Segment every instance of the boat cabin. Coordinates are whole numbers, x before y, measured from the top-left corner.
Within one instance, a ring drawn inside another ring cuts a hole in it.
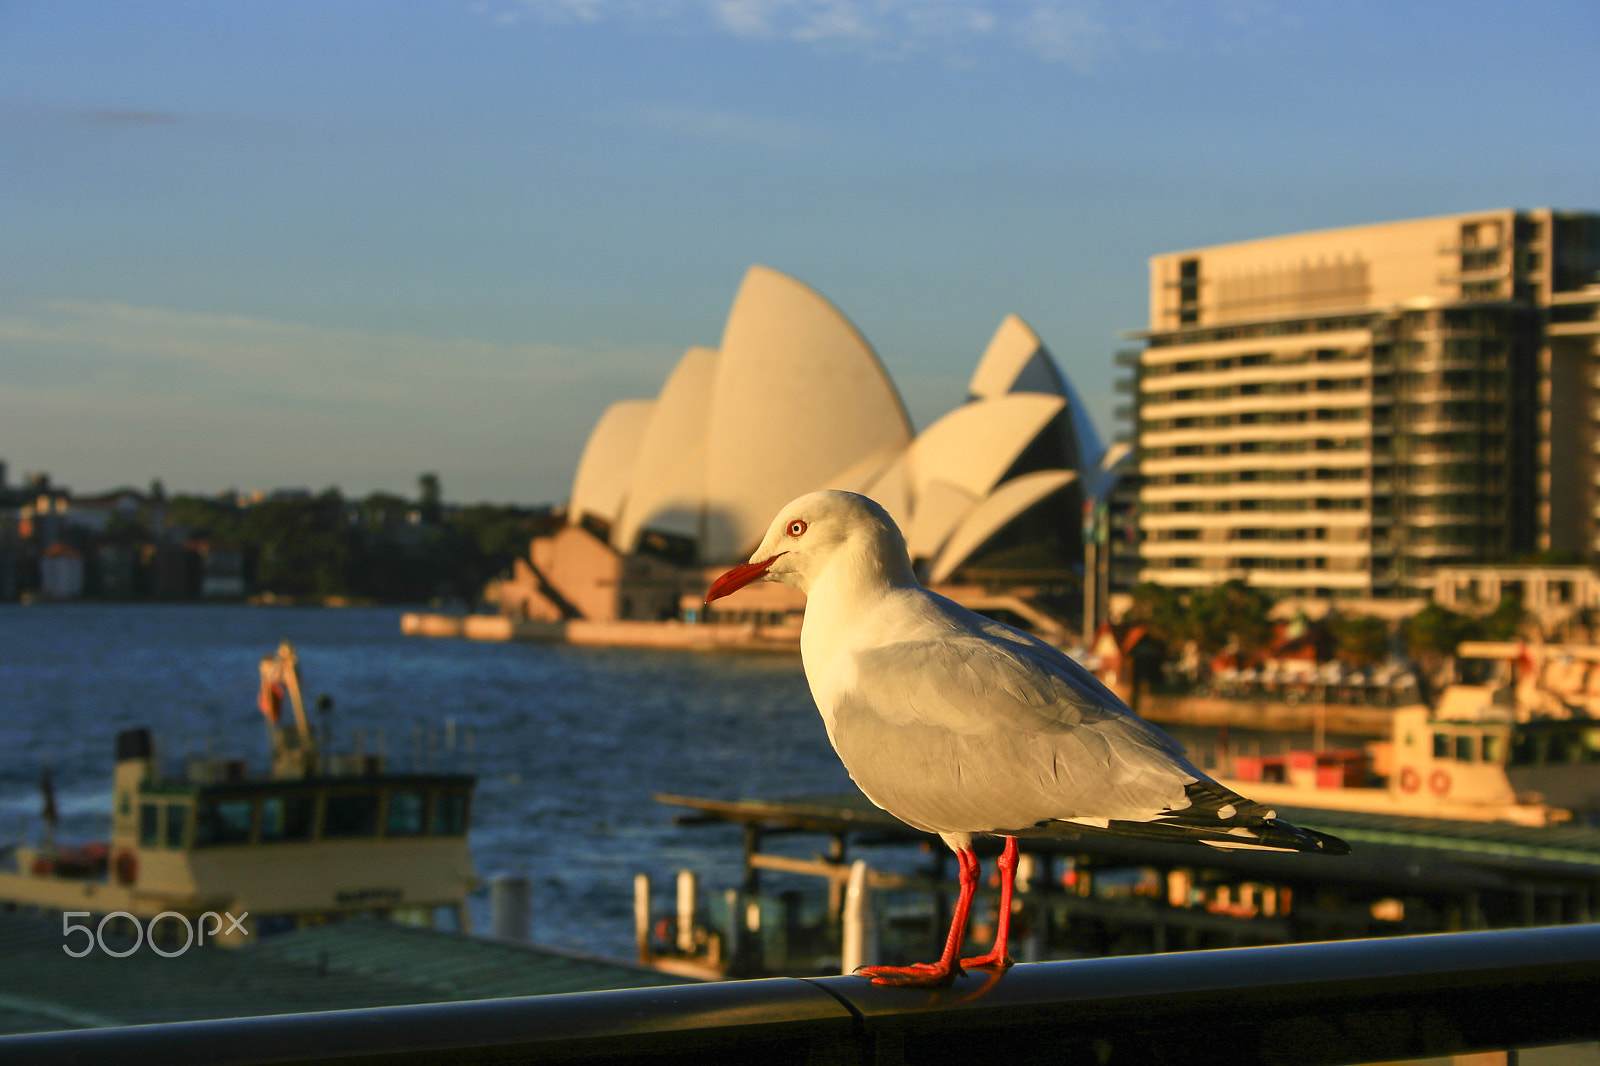
[[[164,773],[149,729],[129,729],[116,736],[110,840],[76,847],[16,847],[14,869],[0,869],[0,903],[144,921],[169,912],[195,926],[207,915],[225,916],[216,939],[225,944],[356,915],[371,915],[418,926],[467,931],[466,898],[475,881],[468,841],[475,777],[465,772],[389,772],[382,755],[325,753],[305,719],[291,648],[263,662],[263,677],[286,678],[295,713],[293,722],[280,723],[265,684],[262,702],[272,740],[272,767],[254,777],[243,760],[195,759],[175,774]]]

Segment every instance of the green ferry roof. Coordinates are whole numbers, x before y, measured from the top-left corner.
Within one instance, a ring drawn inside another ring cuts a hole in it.
[[[476,777],[470,774],[438,773],[385,773],[374,775],[317,776],[300,778],[245,778],[236,780],[199,783],[177,778],[146,779],[139,784],[140,794],[189,796],[208,795],[225,795],[232,796],[331,788],[375,787],[396,788],[439,787],[462,789],[475,787]]]
[[[622,963],[360,918],[277,936],[236,949],[206,948],[167,959],[144,948],[123,959],[95,952],[78,959],[63,954],[59,916],[0,911],[0,1034],[359,1008],[691,983],[690,979]]]

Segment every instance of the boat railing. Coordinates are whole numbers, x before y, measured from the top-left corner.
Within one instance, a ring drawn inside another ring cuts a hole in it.
[[[1600,1022],[1592,997],[1600,982],[1600,924],[1227,949],[1021,965],[1003,973],[975,970],[942,990],[878,988],[857,977],[788,978],[30,1034],[0,1038],[0,1061],[37,1063],[196,1061],[253,1066],[294,1062],[401,1063],[561,1061],[583,1063],[892,1063],[958,1061],[1236,1064],[1263,1063],[1326,1066],[1502,1051],[1508,1063],[1594,1060]],[[1565,1059],[1525,1049],[1586,1045]]]

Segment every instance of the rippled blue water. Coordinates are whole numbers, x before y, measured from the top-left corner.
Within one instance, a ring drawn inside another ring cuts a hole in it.
[[[714,886],[736,884],[739,849],[737,832],[727,827],[676,827],[671,809],[650,799],[656,790],[728,798],[850,789],[807,693],[797,656],[717,655],[403,638],[395,609],[339,610],[218,606],[0,606],[0,843],[37,833],[40,762],[51,761],[66,839],[103,837],[107,831],[114,735],[126,727],[150,725],[166,757],[209,752],[248,756],[258,768],[265,764],[266,736],[255,702],[258,660],[286,637],[298,646],[307,695],[333,695],[335,732],[345,742],[359,728],[372,751],[380,730],[392,764],[410,765],[418,729],[442,733],[447,719],[474,735],[473,769],[481,776],[471,841],[479,874],[523,873],[533,882],[533,938],[540,943],[625,958],[632,955],[632,876],[649,872],[665,899],[675,870],[694,867]],[[489,925],[485,891],[472,899],[475,926]]]
[[[713,890],[738,884],[741,837],[734,826],[674,826],[675,809],[652,801],[654,791],[724,798],[771,797],[852,790],[809,697],[797,655],[715,654],[438,640],[401,636],[398,610],[86,605],[0,606],[0,844],[38,834],[40,765],[52,763],[64,840],[102,839],[108,834],[114,736],[125,727],[150,726],[171,766],[184,754],[245,755],[264,770],[268,740],[255,702],[259,659],[286,637],[297,645],[308,700],[325,693],[335,698],[334,730],[343,751],[359,729],[370,752],[381,734],[392,768],[410,768],[419,730],[440,736],[452,720],[459,736],[474,735],[470,769],[480,775],[471,844],[482,881],[502,872],[527,875],[532,885],[532,936],[537,943],[620,958],[632,957],[632,878],[638,871],[651,875],[660,908],[670,906],[672,878],[680,868],[695,869]],[[878,866],[901,866],[917,860],[903,849],[857,851]],[[487,890],[481,888],[470,901],[475,928],[489,929]],[[801,854],[818,849],[816,838],[796,838],[768,845]],[[1213,739],[1199,730],[1173,730],[1191,745]]]

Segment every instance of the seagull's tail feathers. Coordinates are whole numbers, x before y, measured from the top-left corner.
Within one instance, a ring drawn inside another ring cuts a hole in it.
[[[1317,831],[1299,827],[1277,817],[1274,810],[1229,791],[1209,779],[1187,785],[1188,808],[1166,811],[1149,820],[1113,820],[1097,823],[1073,821],[1055,824],[1062,830],[1077,832],[1097,832],[1157,842],[1205,844],[1222,849],[1315,852],[1334,856],[1350,854],[1350,846],[1341,839]]]

